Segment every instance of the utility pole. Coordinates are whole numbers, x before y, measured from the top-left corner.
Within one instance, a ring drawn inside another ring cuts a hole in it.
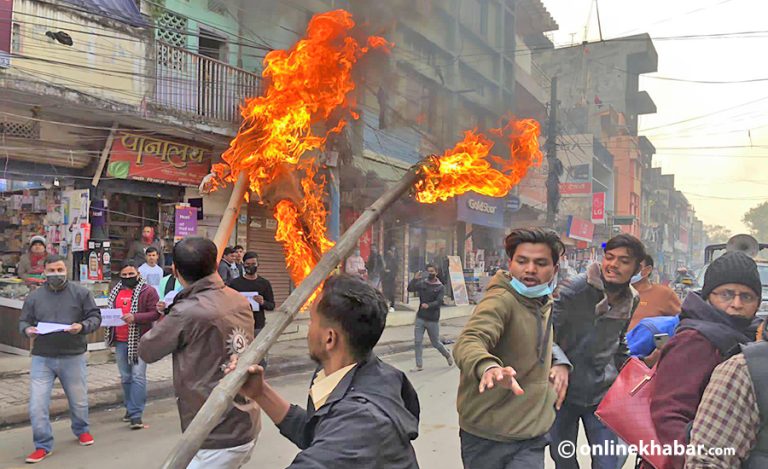
[[[551,88],[549,108],[549,117],[548,122],[546,148],[547,152],[548,174],[546,183],[547,193],[547,217],[546,219],[548,228],[555,228],[555,217],[558,212],[558,206],[560,199],[559,185],[561,176],[563,172],[563,165],[557,157],[557,109],[558,105],[557,94],[557,77],[551,77]]]

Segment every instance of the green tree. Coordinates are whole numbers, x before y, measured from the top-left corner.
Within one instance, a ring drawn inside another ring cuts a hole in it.
[[[732,235],[732,231],[721,225],[704,225],[704,230],[709,244],[716,244],[723,243],[727,242]]]
[[[750,230],[752,235],[756,237],[761,242],[766,242],[768,239],[768,200],[752,208],[744,214],[742,221]]]

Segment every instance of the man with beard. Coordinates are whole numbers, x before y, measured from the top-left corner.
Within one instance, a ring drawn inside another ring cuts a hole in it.
[[[241,390],[241,394],[257,403],[277,426],[280,433],[302,449],[288,469],[330,468],[341,469],[371,468],[411,469],[419,468],[411,441],[417,437],[420,408],[416,392],[404,373],[383,362],[372,352],[385,327],[387,308],[384,296],[359,278],[343,274],[330,277],[324,284],[319,300],[312,304],[307,342],[311,358],[320,365],[312,380],[306,410],[287,401],[265,382],[263,367],[255,365],[249,368],[250,377]],[[237,360],[234,356],[227,371],[234,370]]]
[[[580,420],[583,424],[589,441],[593,445],[616,444],[618,439],[593,413],[618,375],[618,371],[629,356],[625,337],[628,325],[639,302],[639,295],[630,285],[630,279],[640,271],[641,262],[646,254],[643,244],[636,237],[622,233],[606,242],[603,262],[590,265],[585,273],[569,278],[560,286],[553,310],[554,314],[555,351],[564,353],[573,366],[564,403],[557,413],[555,422],[550,432],[551,441],[550,452],[558,469],[579,468],[578,462],[573,454],[567,459],[557,452],[562,442],[571,442],[576,449]],[[598,469],[616,469],[619,457],[613,455],[592,455],[592,467]],[[557,375],[569,373],[566,367],[555,367],[552,371],[555,381],[566,379]]]
[[[160,240],[156,239],[156,233],[154,227],[146,225],[142,228],[141,239],[133,241],[129,247],[129,250],[127,256],[127,260],[133,260],[136,265],[140,266],[146,262],[146,252],[149,247],[154,247],[158,253],[162,253],[162,248]],[[157,264],[161,267],[164,267],[164,261],[163,256],[159,256]]]
[[[651,414],[660,444],[688,444],[690,430],[703,395],[712,374],[716,367],[741,351],[741,345],[755,341],[759,320],[754,319],[759,307],[762,291],[760,277],[755,261],[743,252],[730,252],[714,260],[707,269],[701,294],[690,293],[683,302],[680,323],[675,334],[662,350],[654,380],[656,384],[651,400]],[[684,456],[673,456],[672,467],[679,469],[684,466]]]

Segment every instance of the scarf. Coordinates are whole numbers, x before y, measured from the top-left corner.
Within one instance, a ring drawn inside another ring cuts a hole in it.
[[[129,325],[128,350],[128,358],[130,363],[138,364],[138,354],[139,328],[135,321]],[[145,284],[144,278],[140,278],[138,283],[133,290],[131,301],[130,314],[137,315],[140,294]],[[117,296],[122,288],[122,281],[119,281],[112,290],[108,299],[108,308],[114,308],[115,303]],[[105,342],[108,347],[112,345],[114,338],[114,328],[110,327],[105,327]]]

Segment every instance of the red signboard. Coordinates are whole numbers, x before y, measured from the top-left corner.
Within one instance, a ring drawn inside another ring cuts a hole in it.
[[[567,236],[572,239],[588,242],[592,242],[594,234],[594,225],[588,221],[571,216],[569,219]]]
[[[603,224],[605,221],[605,192],[592,193],[592,210],[591,219],[592,223],[599,224]]]
[[[12,22],[13,0],[0,0],[0,68],[6,68],[10,67],[10,60],[12,36]]]
[[[110,177],[185,186],[198,186],[204,177],[209,173],[210,167],[211,155],[209,150],[184,143],[167,140],[163,140],[127,132],[118,132],[112,145],[107,173]]]
[[[565,183],[560,183],[559,185],[560,195],[587,195],[592,193],[592,184],[589,182],[567,182]]]

